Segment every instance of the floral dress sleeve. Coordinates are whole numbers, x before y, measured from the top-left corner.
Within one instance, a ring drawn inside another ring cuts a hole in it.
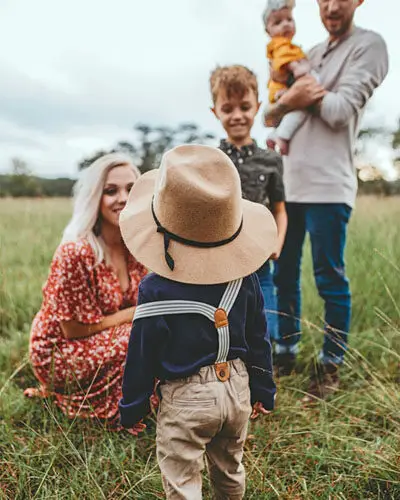
[[[104,317],[96,298],[96,293],[93,275],[94,256],[89,245],[81,242],[71,242],[59,246],[55,254],[52,262],[49,276],[44,289],[44,295],[48,310],[55,321],[69,321],[74,320],[82,323],[91,324],[100,322]]]

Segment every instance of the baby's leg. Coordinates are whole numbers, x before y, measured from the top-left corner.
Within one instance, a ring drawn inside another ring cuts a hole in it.
[[[280,124],[276,130],[276,137],[275,141],[280,150],[282,155],[287,155],[289,151],[289,143],[292,138],[296,132],[305,121],[308,115],[307,111],[297,110],[299,111],[294,111],[285,115]],[[320,81],[319,75],[313,70],[309,73],[318,80],[316,81]]]
[[[282,155],[288,154],[289,142],[296,132],[305,121],[308,115],[305,111],[293,111],[284,116],[279,126],[276,130],[276,143],[280,149]]]
[[[276,129],[274,128],[269,134],[266,141],[268,149],[275,150],[277,136],[276,135]]]
[[[287,155],[288,151],[289,141],[284,140],[277,136],[277,129],[273,129],[270,133],[267,139],[267,147],[275,152],[278,145],[280,155]]]
[[[279,153],[283,156],[284,156],[288,155],[289,151],[289,141],[277,137],[276,140],[276,146],[278,147]]]

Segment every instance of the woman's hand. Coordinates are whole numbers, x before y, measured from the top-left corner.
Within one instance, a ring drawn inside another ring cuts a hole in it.
[[[122,319],[124,323],[132,323],[136,307],[130,307],[119,311],[124,314]]]
[[[99,323],[87,324],[73,320],[67,321],[61,321],[60,325],[65,338],[69,339],[69,340],[88,337],[103,330],[124,324],[130,324],[133,320],[134,312],[136,308],[134,306],[120,310],[115,313],[105,316]]]

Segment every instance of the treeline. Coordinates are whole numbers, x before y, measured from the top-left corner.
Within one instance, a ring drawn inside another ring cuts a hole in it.
[[[400,179],[393,181],[387,181],[381,178],[382,179],[378,179],[367,181],[358,180],[358,195],[367,195],[390,196],[400,196]]]
[[[199,143],[203,144],[215,139],[213,134],[201,131],[195,123],[182,123],[176,127],[162,126],[150,126],[146,124],[137,124],[133,130],[134,141],[121,141],[108,150],[100,150],[81,160],[77,166],[79,171],[87,167],[98,158],[107,153],[119,151],[129,155],[142,173],[157,167],[164,152],[178,144]],[[11,163],[11,173],[6,175],[0,175],[0,197],[63,197],[72,195],[72,190],[75,179],[61,178],[53,179],[43,178],[33,175],[25,161],[19,158],[12,158]]]
[[[68,178],[61,178],[51,179],[28,175],[0,175],[0,198],[5,197],[71,197],[72,191],[75,180]],[[378,180],[364,181],[359,180],[359,184],[358,195],[370,195],[389,196],[400,195],[400,180],[388,182],[383,179],[376,179]]]
[[[72,190],[75,180],[68,178],[58,178],[52,179],[39,177],[28,174],[12,174],[8,175],[0,175],[0,197],[70,197],[72,194]]]
[[[164,152],[178,144],[184,144],[197,143],[206,144],[211,141],[215,144],[215,136],[210,133],[201,131],[195,123],[183,123],[176,127],[160,126],[155,127],[144,124],[137,124],[133,129],[133,141],[121,141],[108,150],[100,150],[81,160],[77,166],[79,171],[86,168],[99,157],[107,153],[118,151],[124,152],[131,157],[142,173],[157,167]],[[52,179],[39,177],[32,174],[26,162],[18,158],[12,158],[11,163],[11,174],[0,175],[0,197],[68,197],[72,195],[72,191],[75,180],[66,177]],[[364,178],[361,174],[359,180],[359,194],[372,194],[386,196],[400,195],[400,180],[390,182],[383,179],[378,170],[373,167],[367,167],[371,174]],[[361,142],[366,139],[383,134],[381,129],[366,129],[360,131],[359,138]],[[400,145],[400,120],[398,129],[390,134],[393,151],[399,151]]]

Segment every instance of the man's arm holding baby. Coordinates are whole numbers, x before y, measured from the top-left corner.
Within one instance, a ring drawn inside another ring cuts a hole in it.
[[[284,116],[291,111],[306,109],[323,99],[327,91],[316,80],[312,75],[306,73],[306,75],[298,79],[281,97],[277,103],[273,104],[265,111],[264,118],[264,124],[268,127],[277,127]]]
[[[325,90],[312,75],[307,75],[299,79],[282,96],[277,103],[269,107],[264,114],[264,124],[269,127],[277,126],[285,114],[291,111],[308,108],[322,119],[328,125],[334,129],[342,128],[347,125],[354,115],[364,107],[376,88],[382,83],[388,72],[388,54],[385,42],[379,35],[373,34],[372,39],[367,43],[363,43],[354,51],[349,69],[341,78],[335,90],[331,91]]]
[[[355,114],[357,114],[364,107],[376,88],[382,83],[388,72],[388,56],[386,44],[382,38],[377,34],[373,34],[372,40],[359,46],[352,55],[351,62],[348,69],[341,78],[335,90],[327,92],[323,98],[314,105],[314,112],[319,115],[322,120],[333,129],[338,129],[346,126]]]

